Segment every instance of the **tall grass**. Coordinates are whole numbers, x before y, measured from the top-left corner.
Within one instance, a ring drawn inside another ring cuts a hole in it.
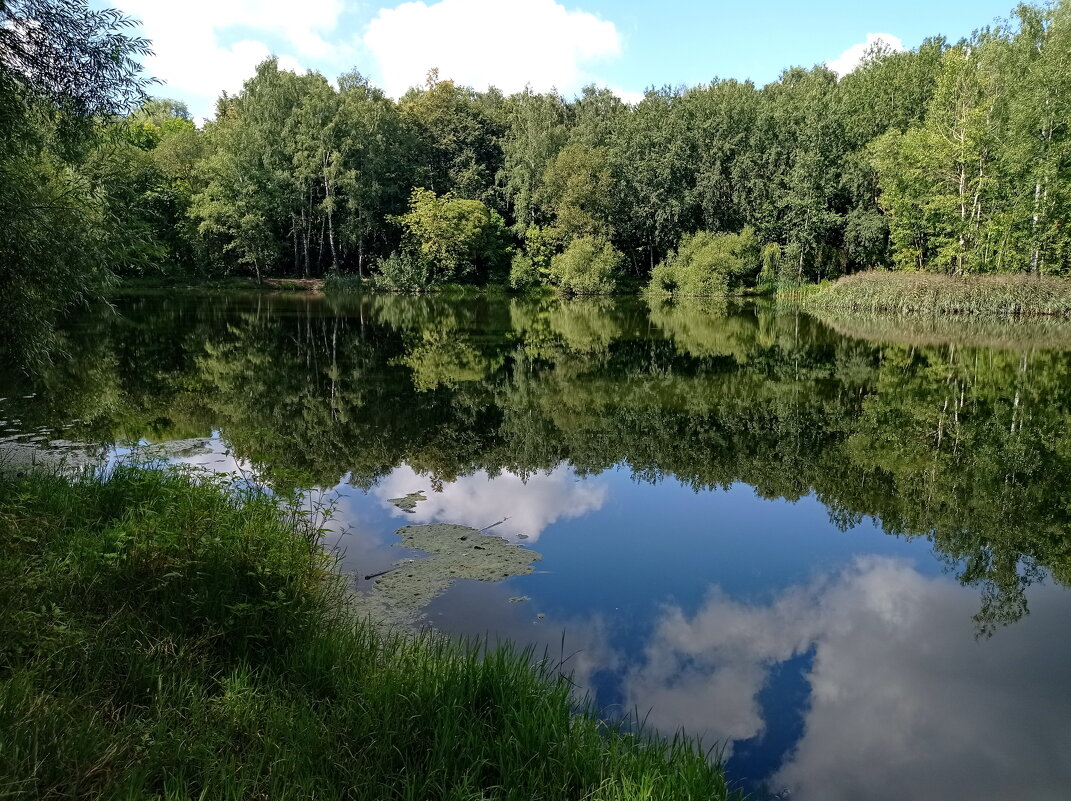
[[[572,702],[569,684],[525,650],[469,648],[431,637],[386,636],[347,612],[345,587],[299,520],[283,518],[272,499],[170,472],[122,468],[106,479],[0,475],[0,797],[15,799],[539,799],[716,799],[729,797],[722,771],[689,739],[660,740],[608,726]]]
[[[355,294],[368,292],[371,288],[371,282],[354,274],[344,273],[330,273],[323,279],[322,289],[327,294]]]
[[[1071,279],[1025,275],[992,275],[961,277],[933,274],[877,271],[868,271],[844,277],[820,290],[802,297],[802,302],[818,307],[847,309],[856,311],[937,314],[1046,315],[1071,315]]]

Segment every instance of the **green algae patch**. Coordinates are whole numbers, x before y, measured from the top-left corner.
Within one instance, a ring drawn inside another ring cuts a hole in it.
[[[533,563],[542,559],[540,554],[493,535],[462,525],[437,523],[426,525],[406,526],[398,530],[401,540],[395,545],[428,553],[428,557],[402,561],[392,570],[378,578],[373,593],[356,600],[356,607],[370,618],[388,625],[410,625],[418,620],[424,607],[457,580],[497,581],[533,572]]]
[[[418,502],[427,500],[422,491],[418,491],[396,498],[389,499],[387,501],[403,511],[411,514],[415,512],[415,507]]]
[[[138,453],[144,457],[159,459],[187,458],[213,453],[211,438],[191,438],[185,439],[165,441],[142,446],[138,449]]]
[[[9,471],[42,470],[46,472],[76,475],[97,463],[98,459],[88,444],[63,440],[54,440],[46,443],[44,438],[21,435],[0,438],[0,471]]]

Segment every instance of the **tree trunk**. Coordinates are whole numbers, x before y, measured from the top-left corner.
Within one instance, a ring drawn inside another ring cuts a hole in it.
[[[1032,219],[1032,230],[1035,240],[1031,255],[1030,270],[1031,274],[1036,274],[1038,269],[1039,253],[1039,248],[1037,240],[1037,230],[1039,225],[1040,217],[1041,181],[1037,180],[1035,185],[1034,198],[1034,211]]]
[[[958,272],[962,275],[964,271],[964,259],[966,243],[965,231],[967,214],[966,203],[966,165],[961,163],[959,181],[959,190],[961,222],[959,234],[959,251],[957,256],[958,266]]]
[[[298,235],[296,217],[291,211],[292,225],[293,255],[293,269],[296,270],[300,262],[298,248]]]
[[[302,228],[304,257],[303,272],[304,278],[309,279],[309,243],[308,226],[304,207],[302,210]]]
[[[328,175],[328,163],[325,158],[324,171],[325,198],[327,202],[327,221],[329,241],[332,261],[331,268],[332,273],[337,273],[338,269],[338,258],[333,227],[333,204],[332,187]]]
[[[328,236],[332,259],[332,266],[331,268],[333,273],[338,271],[338,262],[333,225],[333,213],[329,210],[327,214]]]

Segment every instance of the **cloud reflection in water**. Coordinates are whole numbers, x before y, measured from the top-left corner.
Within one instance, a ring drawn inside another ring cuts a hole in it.
[[[651,710],[650,723],[666,730],[684,727],[711,738],[738,740],[761,736],[765,724],[757,697],[775,665],[812,650],[810,707],[804,711],[803,735],[769,784],[774,789],[788,788],[794,801],[853,799],[1064,799],[1071,782],[1071,696],[1067,689],[1071,652],[1065,629],[1071,607],[1066,591],[1038,586],[1031,616],[987,640],[976,640],[971,620],[977,598],[947,578],[923,576],[903,561],[862,556],[840,574],[785,590],[768,605],[742,605],[715,588],[692,617],[674,607],[666,608],[647,647],[644,663],[627,673],[624,690],[630,704]]]
[[[525,479],[506,471],[493,477],[481,470],[444,485],[439,493],[430,491],[431,480],[404,464],[379,482],[371,492],[387,507],[389,500],[421,489],[428,500],[417,503],[412,515],[396,510],[397,516],[406,518],[406,523],[448,522],[482,528],[506,519],[489,532],[512,539],[524,534],[533,543],[545,528],[560,519],[575,518],[600,509],[608,496],[605,484],[578,478],[570,468],[562,466],[546,473],[533,473]]]

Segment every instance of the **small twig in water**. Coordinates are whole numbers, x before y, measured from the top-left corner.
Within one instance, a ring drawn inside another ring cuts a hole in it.
[[[482,532],[499,525],[509,520],[509,517],[506,517],[501,520],[482,528],[477,529]]]
[[[383,575],[399,568],[393,567],[382,571],[364,576],[364,580],[369,580]]]

